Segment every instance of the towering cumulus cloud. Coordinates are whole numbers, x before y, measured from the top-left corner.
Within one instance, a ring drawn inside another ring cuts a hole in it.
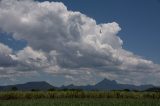
[[[75,12],[67,10],[67,8],[63,3],[57,2],[41,2],[29,0],[1,0],[0,5],[0,27],[1,31],[12,34],[15,39],[25,39],[28,43],[27,47],[17,52],[15,52],[10,48],[4,44],[0,44],[0,64],[0,72],[3,73],[0,77],[1,79],[5,75],[11,76],[10,78],[14,77],[16,74],[20,74],[22,76],[28,72],[37,74],[44,73],[49,73],[53,77],[63,77],[63,79],[69,83],[73,83],[77,82],[81,84],[91,83],[97,80],[96,79],[105,77],[116,80],[123,83],[133,83],[137,84],[144,83],[149,83],[158,84],[158,82],[160,71],[160,65],[155,64],[151,61],[144,59],[139,56],[133,54],[133,53],[123,49],[123,42],[117,35],[121,29],[117,22],[97,24],[95,20],[79,12]],[[14,72],[14,75],[9,73]]]

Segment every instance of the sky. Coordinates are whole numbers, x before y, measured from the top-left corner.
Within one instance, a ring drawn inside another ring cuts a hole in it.
[[[58,86],[70,84],[72,83],[78,85],[94,84],[104,78],[115,80],[120,83],[135,84],[137,85],[142,84],[149,84],[160,85],[159,79],[160,71],[160,46],[160,33],[160,13],[159,15],[160,7],[160,1],[158,0],[112,0],[100,0],[102,1],[91,0],[72,1],[66,0],[51,0],[47,1],[43,0],[1,0],[0,3],[0,71],[0,84],[3,85],[28,82],[29,81],[46,81],[54,85]]]
[[[51,1],[55,1],[62,2],[66,5],[69,10],[79,11],[96,20],[97,22],[98,23],[111,22],[115,21],[120,24],[120,26],[122,29],[118,35],[119,35],[124,42],[124,43],[123,47],[126,49],[131,51],[138,55],[140,55],[157,63],[160,63],[160,55],[159,57],[160,51],[159,43],[160,37],[160,32],[159,27],[160,29],[160,23],[159,18],[160,20],[160,13],[159,15],[160,9],[160,0],[109,0],[103,0],[99,1],[95,0],[81,0],[77,1],[63,0],[49,0]],[[38,0],[41,1],[45,1],[43,0]]]

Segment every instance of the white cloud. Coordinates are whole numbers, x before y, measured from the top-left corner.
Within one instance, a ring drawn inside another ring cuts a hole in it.
[[[11,49],[7,46],[1,43],[0,44],[0,68],[1,66],[6,67],[12,66],[16,63],[15,62],[12,58],[11,56],[12,52],[12,49]]]
[[[12,49],[11,49],[7,46],[1,43],[0,44],[0,54],[6,54],[4,55],[11,54],[12,53]]]
[[[117,22],[97,24],[95,20],[79,12],[75,12],[67,10],[67,8],[63,3],[57,2],[37,2],[30,0],[2,0],[0,3],[0,28],[5,32],[12,33],[14,38],[19,39],[25,39],[28,43],[28,47],[25,48],[14,54],[11,49],[1,44],[0,47],[0,53],[2,51],[9,54],[11,60],[16,61],[16,66],[12,69],[20,71],[37,71],[42,70],[47,73],[51,73],[54,75],[62,75],[65,77],[72,79],[76,79],[83,83],[89,83],[92,79],[100,77],[113,77],[118,80],[121,80],[122,82],[131,83],[136,76],[135,82],[139,81],[139,82],[147,81],[145,80],[149,78],[145,75],[152,73],[153,78],[160,70],[160,65],[155,64],[151,61],[147,60],[133,54],[133,53],[123,49],[123,42],[117,34],[121,29]],[[142,80],[137,79],[141,76]],[[159,79],[157,75],[155,79]],[[152,81],[152,83],[158,83],[153,81]],[[86,81],[83,80],[86,79]]]
[[[33,71],[19,71],[19,66],[18,66],[20,63],[20,61],[18,61],[16,56],[13,52],[12,49],[5,45],[1,43],[0,44],[0,84],[2,85],[13,84],[13,82],[16,83],[20,82],[19,79],[16,78],[27,78],[32,77],[36,75],[37,77],[38,73],[37,75],[36,71],[32,70]]]

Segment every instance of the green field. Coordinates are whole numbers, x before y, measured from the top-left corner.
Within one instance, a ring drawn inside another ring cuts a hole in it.
[[[21,91],[11,91],[9,92],[0,92],[0,100],[4,100],[19,99],[47,99],[64,98],[112,98],[135,99],[160,99],[160,92],[133,92],[117,91],[109,91],[111,92],[103,91],[38,91],[34,92],[28,91],[27,92]]]
[[[60,98],[62,99],[31,99],[25,100],[27,99],[23,100],[0,100],[0,106],[160,106],[160,102],[159,100],[147,99],[109,99],[105,98],[93,99],[86,99],[88,98],[82,99],[74,98],[74,99],[72,98],[68,99],[64,99]]]
[[[15,91],[11,91],[9,92],[0,92],[0,106],[160,106],[160,93],[156,92],[134,92],[116,91],[107,92],[103,91],[47,91],[27,92]]]

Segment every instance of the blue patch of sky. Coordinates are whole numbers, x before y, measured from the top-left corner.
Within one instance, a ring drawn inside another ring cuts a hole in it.
[[[4,32],[0,32],[0,43],[2,43],[13,49],[15,51],[17,51],[23,49],[25,46],[26,48],[27,42],[24,40],[17,40],[12,37],[11,34],[8,34]]]

